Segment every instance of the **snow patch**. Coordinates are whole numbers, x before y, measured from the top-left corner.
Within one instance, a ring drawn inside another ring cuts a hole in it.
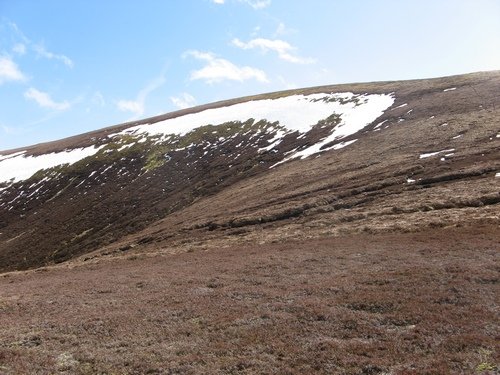
[[[356,95],[352,93],[336,93],[328,94],[323,93],[308,95],[294,95],[276,99],[269,99],[250,101],[219,108],[209,109],[200,112],[177,117],[152,124],[145,124],[132,127],[124,130],[117,134],[141,134],[145,136],[173,134],[184,135],[197,128],[206,125],[221,125],[228,122],[238,121],[244,122],[252,118],[256,121],[265,120],[271,123],[278,122],[280,126],[284,128],[284,134],[297,131],[303,135],[321,120],[325,119],[334,114],[340,115],[341,121],[329,135],[319,142],[303,150],[292,155],[288,159],[299,157],[303,158],[321,151],[325,151],[333,147],[320,150],[323,146],[336,140],[342,139],[359,131],[382,115],[384,111],[394,103],[394,97],[390,94],[374,94]],[[260,150],[272,149],[282,141],[277,139],[268,146]],[[212,133],[216,133],[216,129]]]
[[[446,149],[448,150],[444,150],[433,152],[420,154],[419,159],[422,159],[438,155],[442,153],[450,153],[455,151],[455,149]]]
[[[0,161],[11,158],[21,155],[25,153],[26,153],[25,149],[24,151],[22,151],[6,155],[0,155]]]
[[[451,87],[453,88],[444,89],[443,92],[453,91],[456,90],[456,87]]]
[[[128,143],[130,144],[126,144],[122,146],[118,149],[116,150],[119,152],[123,151],[124,150],[133,146],[135,144],[133,143]],[[159,142],[161,142],[160,140]]]
[[[350,145],[351,144],[357,141],[357,139],[354,139],[354,140],[343,142],[341,142],[337,144],[332,147],[333,150],[338,150]]]
[[[270,143],[268,146],[258,149],[259,154],[260,152],[269,151],[275,147],[281,142],[283,137],[285,134],[283,131],[279,130],[273,138],[268,141]]]
[[[52,153],[35,156],[23,156],[24,151],[13,157],[5,158],[0,161],[0,182],[14,182],[28,179],[30,177],[39,170],[51,168],[60,165],[67,164],[71,165],[85,158],[93,155],[99,151],[103,146],[98,147],[90,146],[91,147],[69,150],[57,153]]]
[[[287,160],[298,157],[302,159],[319,152],[334,149],[335,146],[329,147],[323,147],[328,144],[354,134],[361,130],[382,115],[386,109],[392,105],[394,101],[394,97],[387,95],[370,95],[362,98],[366,100],[364,104],[357,106],[345,106],[338,111],[341,117],[341,122],[333,130],[330,135],[313,145],[290,156]],[[350,141],[345,144],[347,145],[354,142]]]
[[[383,121],[378,123],[374,128],[374,131],[380,130],[380,128],[383,124],[387,122],[388,121],[387,119]]]
[[[354,109],[373,108],[373,101],[383,101],[388,106],[395,102],[391,95],[364,95],[358,96],[359,102],[367,102],[356,106],[354,102],[341,103],[339,99],[346,100],[354,97],[354,93],[341,93],[339,94],[328,94],[296,95],[275,99],[256,100],[232,105],[224,107],[205,110],[197,113],[181,116],[156,123],[140,125],[126,129],[120,133],[129,134],[146,134],[150,135],[161,134],[174,134],[183,135],[201,126],[208,125],[219,125],[233,121],[239,121],[244,122],[252,118],[257,121],[264,120],[272,123],[277,122],[291,132],[298,131],[303,133],[308,131],[321,120],[335,113],[341,114],[345,111],[350,117],[352,112],[359,112]]]
[[[398,106],[393,108],[392,110],[399,109],[397,108],[402,108],[408,105],[408,103],[403,103],[405,104],[402,104]]]

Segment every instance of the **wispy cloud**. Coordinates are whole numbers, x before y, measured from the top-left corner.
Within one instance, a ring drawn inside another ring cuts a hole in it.
[[[22,43],[18,43],[14,45],[12,49],[13,52],[19,55],[24,55],[26,52],[26,46]]]
[[[33,49],[37,54],[38,56],[52,60],[52,59],[61,61],[63,63],[70,68],[71,68],[75,65],[74,64],[72,60],[66,56],[62,54],[56,54],[46,50],[44,46],[39,44],[35,44],[37,45],[33,45]]]
[[[192,80],[202,80],[209,84],[221,82],[225,80],[229,80],[242,82],[246,80],[254,79],[260,82],[266,83],[268,80],[265,72],[259,69],[247,66],[238,66],[227,60],[216,56],[214,54],[207,52],[194,51],[187,51],[184,56],[191,56],[206,63],[206,65],[200,69],[191,72],[190,79]]]
[[[287,30],[287,29],[284,23],[282,22],[280,22],[276,30],[275,34],[278,35],[282,35],[286,34]]]
[[[100,91],[96,91],[92,96],[91,100],[93,104],[99,105],[100,107],[104,107],[106,104],[106,102],[103,95]]]
[[[271,4],[271,0],[238,0],[251,6],[252,8],[257,9],[262,9],[267,7]]]
[[[282,36],[286,35],[293,34],[297,33],[297,30],[289,27],[284,23],[280,21],[278,25],[274,34],[275,37]]]
[[[133,113],[137,117],[143,115],[145,111],[145,103],[148,96],[155,90],[163,86],[166,81],[165,77],[166,69],[164,69],[160,74],[160,75],[156,77],[143,88],[139,92],[135,100],[128,100],[122,99],[117,101],[116,104],[118,109],[125,112],[129,112]]]
[[[269,51],[273,51],[277,53],[280,59],[293,63],[302,64],[310,64],[316,62],[313,58],[303,58],[293,54],[296,48],[285,41],[278,39],[270,40],[272,39],[259,38],[253,39],[246,43],[241,41],[237,37],[231,41],[232,45],[245,50],[255,49],[259,49],[265,52]]]
[[[67,101],[58,102],[54,101],[48,93],[38,90],[32,87],[25,91],[24,96],[26,99],[35,101],[39,106],[43,108],[50,109],[58,111],[62,111],[70,108],[71,104]]]
[[[0,56],[0,84],[10,81],[25,81],[26,77],[21,71],[15,62],[10,58],[6,56]]]
[[[187,93],[182,93],[180,96],[176,97],[170,97],[171,102],[177,107],[180,109],[183,109],[192,107],[196,105],[196,99],[191,95]]]
[[[137,100],[120,100],[118,101],[117,102],[117,106],[120,111],[129,112],[131,112],[139,116],[143,114],[144,112],[144,103]]]
[[[19,28],[14,22],[7,21],[9,22],[7,22],[8,27],[10,27],[15,35],[20,39],[21,39],[23,43],[28,44],[30,43],[30,41]]]
[[[59,61],[70,68],[74,67],[74,62],[67,56],[63,54],[57,54],[53,52],[48,50],[42,43],[36,43],[29,39],[14,22],[7,22],[8,27],[10,28],[13,35],[17,42],[12,48],[13,52],[20,55],[24,54],[29,50],[33,51],[37,56],[46,59]]]
[[[244,3],[248,5],[257,10],[258,9],[262,9],[267,7],[271,4],[271,0],[236,0],[240,3]],[[212,3],[221,5],[226,3],[226,0],[211,0]]]

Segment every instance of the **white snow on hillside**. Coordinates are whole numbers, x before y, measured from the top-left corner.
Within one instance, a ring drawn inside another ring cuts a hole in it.
[[[442,150],[433,152],[420,154],[419,159],[422,159],[432,157],[442,153],[448,153],[453,152],[456,150],[454,149],[445,149],[447,150]],[[448,156],[453,155],[451,154],[447,155],[445,156]]]
[[[300,157],[302,159],[321,151],[326,151],[330,149],[338,149],[347,146],[354,141],[345,142],[345,146],[339,147],[334,146],[320,149],[328,144],[354,134],[361,130],[382,115],[384,111],[393,104],[394,98],[387,95],[368,95],[362,98],[367,99],[365,103],[358,106],[350,105],[345,105],[333,112],[340,114],[342,120],[340,124],[336,126],[331,134],[319,142],[311,146],[292,155],[289,159]]]
[[[342,139],[359,131],[382,115],[384,111],[394,103],[393,95],[376,94],[356,95],[352,93],[344,93],[326,94],[322,93],[309,95],[296,95],[275,99],[256,100],[203,111],[174,118],[152,124],[145,124],[129,128],[121,132],[125,134],[163,135],[172,134],[185,134],[201,126],[208,125],[220,125],[230,121],[239,121],[244,122],[252,118],[257,121],[266,120],[271,123],[276,121],[290,132],[306,133],[321,120],[325,119],[334,113],[341,116],[341,122],[330,135],[318,143],[292,155],[288,159],[299,157],[304,158],[320,151],[321,146],[338,139]],[[277,146],[281,139],[272,139],[273,147]],[[357,98],[358,104],[353,101],[347,101]]]
[[[91,146],[89,147],[70,150],[57,153],[52,153],[35,156],[24,156],[22,152],[10,155],[0,156],[0,182],[14,182],[27,179],[39,170],[53,167],[64,164],[73,164],[82,159],[95,154],[100,148]]]
[[[256,100],[207,110],[170,119],[156,123],[136,126],[127,129],[117,134],[126,134],[143,135],[136,142],[145,142],[148,135],[163,135],[164,141],[172,134],[183,135],[199,127],[206,125],[220,125],[232,121],[265,120],[271,123],[278,122],[283,129],[275,129],[276,133],[267,146],[258,151],[268,151],[279,145],[285,135],[296,131],[303,135],[321,120],[325,119],[334,114],[340,115],[341,121],[328,136],[303,150],[288,155],[287,160],[298,157],[302,158],[329,149],[339,149],[355,142],[338,143],[334,146],[320,150],[324,145],[344,138],[361,130],[382,115],[384,111],[394,103],[393,94],[374,94],[356,95],[352,93],[336,93],[328,94],[323,93],[310,95],[295,95],[274,99]],[[0,183],[4,182],[9,183],[27,179],[40,170],[64,164],[72,164],[82,159],[95,154],[100,148],[88,147],[37,156],[26,156],[24,151],[8,155],[0,155]],[[132,145],[121,146],[120,151]]]
[[[18,152],[6,155],[0,155],[0,161],[11,158],[16,157],[16,156],[24,154],[27,151],[22,151]]]

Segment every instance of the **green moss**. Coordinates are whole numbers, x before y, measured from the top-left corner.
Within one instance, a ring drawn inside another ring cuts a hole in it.
[[[493,363],[493,361],[491,357],[494,351],[482,348],[480,349],[479,350],[479,362],[480,362],[476,367],[476,372],[480,373],[484,372],[488,372],[497,370],[497,366]]]
[[[153,170],[160,167],[166,163],[167,159],[166,155],[165,154],[162,150],[155,150],[155,151],[151,153],[147,156],[146,161],[143,167],[144,170],[149,171]]]

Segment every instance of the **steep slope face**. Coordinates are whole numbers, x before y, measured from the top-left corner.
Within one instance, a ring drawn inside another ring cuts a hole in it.
[[[343,230],[372,230],[405,226],[458,224],[468,220],[498,221],[499,214],[500,128],[500,73],[485,73],[430,80],[330,86],[270,94],[224,102],[126,124],[52,143],[3,153],[0,159],[0,270],[23,269],[61,261],[108,246],[104,251],[133,248],[174,247],[180,244],[224,243],[238,241],[275,241],[286,237],[317,236]]]

